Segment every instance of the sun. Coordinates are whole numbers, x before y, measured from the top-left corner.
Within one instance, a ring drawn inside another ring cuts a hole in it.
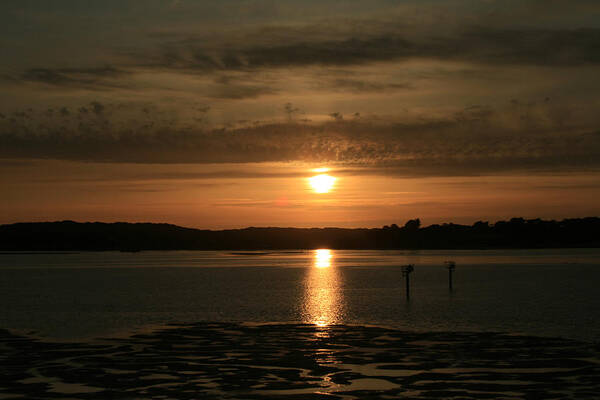
[[[333,188],[336,178],[326,174],[321,174],[312,177],[308,179],[311,186],[316,193],[327,193]]]

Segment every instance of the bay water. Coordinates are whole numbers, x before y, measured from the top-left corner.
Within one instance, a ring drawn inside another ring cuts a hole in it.
[[[320,249],[254,252],[215,251],[34,253],[0,253],[0,327],[58,339],[67,339],[116,335],[170,323],[195,323],[205,321],[259,323],[305,323],[323,326],[337,324],[382,326],[414,331],[496,331],[596,341],[600,341],[600,249],[470,250],[410,251],[357,251]],[[402,265],[414,264],[414,271],[410,276],[410,295],[408,299]],[[453,278],[453,290],[449,290],[447,260],[457,263]]]

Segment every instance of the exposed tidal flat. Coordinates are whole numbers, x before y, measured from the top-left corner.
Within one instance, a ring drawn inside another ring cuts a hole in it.
[[[534,250],[438,251],[349,251],[200,252],[0,253],[0,366],[0,398],[7,398],[388,398],[595,398],[600,391],[599,346],[600,316],[600,249]],[[411,294],[408,300],[400,266],[410,263],[416,266],[411,278]],[[450,290],[444,261],[455,260],[454,287]]]
[[[469,332],[407,332],[377,327],[334,325],[321,327],[305,324],[252,325],[227,323],[200,323],[193,325],[173,325],[147,333],[121,338],[106,338],[83,342],[48,342],[0,331],[1,356],[0,395],[2,399],[17,398],[40,399],[63,398],[94,399],[120,398],[129,399],[157,398],[180,399],[212,398],[247,399],[388,399],[393,398],[442,399],[539,399],[596,398],[600,390],[600,348],[577,341],[495,333]]]

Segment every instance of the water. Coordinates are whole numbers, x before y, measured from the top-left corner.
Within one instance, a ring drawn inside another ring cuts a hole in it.
[[[501,331],[599,341],[600,337],[600,249],[556,249],[549,250],[423,251],[359,251],[197,252],[192,251],[124,253],[114,252],[58,254],[0,254],[0,327],[26,331],[54,338],[73,338],[103,336],[174,322],[193,323],[201,321],[242,322],[304,322],[318,325],[345,324],[378,325],[417,331]],[[411,295],[408,301],[400,266],[410,263],[415,264],[415,271],[411,276]],[[453,292],[448,289],[448,272],[444,265],[446,259],[457,262]]]

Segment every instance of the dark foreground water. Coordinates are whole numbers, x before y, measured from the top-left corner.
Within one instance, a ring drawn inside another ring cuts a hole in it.
[[[441,399],[534,399],[597,398],[600,391],[600,249],[576,250],[454,251],[338,251],[240,252],[176,252],[36,254],[0,253],[0,399],[142,399],[151,398],[174,399],[388,399],[392,398]],[[409,299],[400,266],[414,263]],[[455,260],[454,289],[449,291],[446,260]]]

